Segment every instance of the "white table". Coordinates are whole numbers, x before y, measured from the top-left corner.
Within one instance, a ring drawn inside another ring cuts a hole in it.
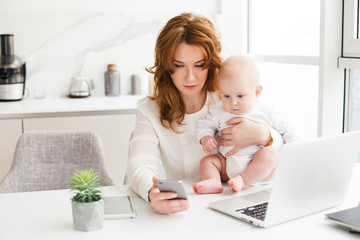
[[[127,219],[105,220],[103,230],[88,232],[81,232],[73,229],[70,196],[69,190],[0,194],[0,240],[34,239],[38,240],[47,239],[60,239],[64,240],[75,239],[179,239],[249,239],[253,240],[282,239],[359,239],[360,234],[351,234],[344,228],[324,220],[324,214],[356,206],[360,198],[360,164],[357,164],[346,200],[342,205],[316,214],[266,229],[259,228],[208,208],[208,202],[235,195],[227,186],[222,194],[206,195],[199,195],[192,193],[190,184],[186,182],[185,186],[189,194],[190,207],[188,211],[168,216],[160,215],[154,212],[150,206],[125,186],[121,187],[105,187],[105,194],[122,193],[127,192],[133,195],[136,207],[137,217],[133,219]],[[247,194],[255,190],[255,188],[250,188],[238,194]]]

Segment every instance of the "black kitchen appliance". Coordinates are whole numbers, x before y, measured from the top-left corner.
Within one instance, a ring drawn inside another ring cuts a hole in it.
[[[25,87],[26,69],[25,62],[21,60],[18,56],[14,55],[13,34],[0,34],[0,48],[1,52],[0,61],[0,101],[12,101],[21,100],[25,93]]]

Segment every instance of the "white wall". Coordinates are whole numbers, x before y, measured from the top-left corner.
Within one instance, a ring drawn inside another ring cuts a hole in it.
[[[27,86],[31,92],[39,85],[43,85],[46,92],[46,98],[65,97],[72,76],[92,76],[96,86],[95,96],[104,96],[104,74],[107,64],[117,64],[121,75],[121,94],[130,94],[130,78],[132,73],[147,75],[143,68],[153,66],[154,48],[157,35],[164,24],[172,17],[182,12],[194,12],[208,17],[214,22],[222,36],[223,48],[223,56],[226,57],[230,54],[244,52],[245,31],[242,30],[244,19],[241,13],[243,9],[242,5],[233,0],[187,0],[177,1],[157,0],[153,1],[143,0],[128,1],[122,0],[56,0],[52,1],[42,0],[0,0],[0,34],[10,33],[14,34],[15,54],[27,61]]]

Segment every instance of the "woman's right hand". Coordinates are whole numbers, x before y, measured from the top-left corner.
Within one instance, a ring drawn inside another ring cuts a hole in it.
[[[236,117],[231,119],[226,122],[227,125],[232,126],[224,129],[221,131],[222,135],[220,137],[220,146],[234,146],[234,148],[225,154],[225,158],[237,152],[241,149],[250,145],[257,144],[265,146],[271,141],[272,137],[269,128],[264,125],[260,123],[255,122],[249,119],[240,117]]]
[[[168,215],[187,210],[189,207],[189,203],[187,199],[180,199],[182,200],[172,199],[177,196],[176,193],[172,192],[160,192],[159,188],[157,187],[156,182],[158,179],[157,177],[153,177],[153,185],[148,194],[149,200],[152,207],[155,211],[161,214]]]

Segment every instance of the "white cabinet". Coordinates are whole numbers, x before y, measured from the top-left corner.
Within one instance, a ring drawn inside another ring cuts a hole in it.
[[[134,114],[111,114],[109,115],[74,116],[68,117],[53,117],[31,118],[27,118],[23,119],[24,132],[35,130],[90,130],[99,134],[102,140],[104,150],[106,165],[116,185],[122,185],[124,181],[128,152],[128,145],[130,136],[134,128],[136,115]]]
[[[6,175],[10,168],[12,163],[14,151],[19,137],[21,136],[22,132],[22,120],[20,119],[3,119],[1,120],[0,121],[0,157],[0,181],[2,180],[5,175]]]

